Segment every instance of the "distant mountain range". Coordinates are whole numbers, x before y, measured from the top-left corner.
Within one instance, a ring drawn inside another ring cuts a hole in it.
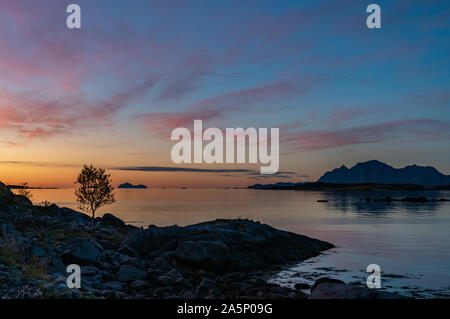
[[[372,160],[365,162],[359,163],[348,169],[345,165],[325,173],[317,182],[324,183],[356,184],[365,183],[390,184],[413,184],[425,186],[443,186],[450,185],[450,175],[445,175],[441,173],[433,167],[429,166],[421,166],[413,165],[402,168],[395,168],[389,165],[376,160]]]
[[[138,185],[134,185],[127,182],[127,183],[120,184],[118,187],[119,189],[126,188],[131,189],[129,188],[134,189],[144,189],[148,188],[148,187],[142,184]]]

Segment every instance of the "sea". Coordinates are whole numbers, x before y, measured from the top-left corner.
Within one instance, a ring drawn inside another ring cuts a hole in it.
[[[141,227],[178,225],[182,226],[222,218],[239,218],[259,221],[280,229],[327,241],[337,247],[315,257],[267,275],[269,281],[292,288],[297,282],[311,284],[320,277],[328,277],[365,285],[370,272],[366,272],[368,265],[375,264],[381,268],[381,290],[399,293],[406,296],[418,298],[450,298],[450,202],[431,202],[421,203],[399,202],[366,202],[365,197],[382,198],[388,195],[393,198],[424,196],[431,199],[450,198],[450,191],[404,192],[344,192],[276,190],[231,189],[120,189],[116,190],[116,202],[99,210],[97,214],[101,216],[108,211],[126,222]],[[34,204],[49,201],[63,207],[78,209],[73,189],[36,189],[32,191]]]

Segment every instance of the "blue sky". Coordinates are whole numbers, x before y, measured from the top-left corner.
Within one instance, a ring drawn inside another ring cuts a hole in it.
[[[281,170],[297,172],[288,179],[313,180],[334,167],[376,158],[398,167],[413,163],[433,166],[450,175],[450,164],[448,160],[450,116],[449,67],[450,3],[442,1],[103,1],[82,0],[75,1],[5,1],[1,3],[0,18],[0,128],[5,161],[27,162],[31,160],[48,163],[66,163],[76,166],[89,161],[105,167],[150,165],[171,166],[169,133],[179,125],[192,126],[193,118],[203,119],[205,126],[230,127],[281,127]],[[74,2],[82,7],[82,30],[70,30],[65,27],[65,7]],[[370,31],[366,26],[366,6],[373,2],[380,4],[383,28]],[[199,178],[201,185],[249,183],[247,177],[238,176],[234,178],[211,175]],[[166,176],[155,177],[146,172],[134,178],[159,184]],[[9,165],[3,171],[18,172]],[[74,174],[67,172],[65,180]],[[36,176],[36,184],[43,181]],[[12,172],[7,177],[15,180]]]

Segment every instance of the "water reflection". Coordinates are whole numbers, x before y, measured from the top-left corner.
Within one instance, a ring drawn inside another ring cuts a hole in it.
[[[334,211],[338,211],[346,213],[353,213],[360,214],[366,217],[370,216],[374,217],[397,213],[408,214],[431,214],[440,209],[442,205],[448,205],[447,202],[432,201],[424,202],[406,202],[394,201],[390,202],[380,201],[373,201],[376,199],[382,199],[388,196],[394,199],[399,199],[407,197],[425,197],[429,199],[438,199],[445,198],[446,192],[431,192],[408,192],[410,193],[399,192],[323,192],[322,195],[327,210]],[[370,197],[371,201],[365,199]]]
[[[292,271],[281,274],[274,279],[280,283],[291,283],[304,280],[315,274],[332,276],[348,282],[367,277],[364,269],[371,263],[379,264],[384,274],[402,275],[408,277],[386,278],[385,284],[400,292],[406,285],[416,290],[425,289],[449,293],[450,269],[450,202],[409,203],[403,202],[366,202],[365,197],[380,198],[388,196],[394,198],[417,197],[424,196],[428,198],[450,198],[450,192],[332,192],[263,190],[171,189],[147,189],[145,190],[117,190],[117,202],[112,205],[100,208],[99,215],[110,212],[129,223],[145,227],[151,224],[159,226],[177,225],[186,225],[221,218],[247,218],[260,221],[281,229],[313,237],[333,243],[338,248],[315,259],[309,260]],[[76,209],[76,204],[72,189],[62,190],[33,190],[34,200],[38,202],[45,200]]]

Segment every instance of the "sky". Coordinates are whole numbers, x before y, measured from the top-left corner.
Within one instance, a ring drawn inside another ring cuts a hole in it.
[[[352,166],[358,162],[376,159],[397,167],[413,164],[434,166],[444,174],[450,174],[450,111],[450,3],[446,1],[342,1],[171,0],[167,1],[83,0],[2,0],[0,7],[0,181],[9,184],[24,182],[37,187],[72,187],[82,164],[92,164],[107,169],[116,185],[123,182],[142,183],[152,187],[241,187],[257,183],[314,181],[325,172],[341,165]],[[202,119],[204,127],[280,128],[280,169],[278,174],[266,176],[259,175],[260,164],[174,164],[169,154],[175,142],[170,140],[171,131],[178,127],[192,128],[194,119]],[[82,29],[68,29],[66,8],[71,2],[81,6]],[[381,29],[367,29],[366,6],[376,2],[381,8]]]

